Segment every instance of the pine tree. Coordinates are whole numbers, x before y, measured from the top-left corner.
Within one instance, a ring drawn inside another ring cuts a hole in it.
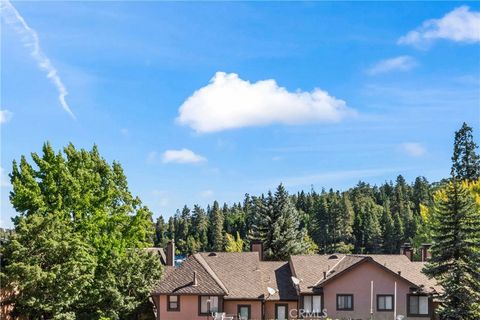
[[[195,205],[193,210],[192,219],[192,223],[194,235],[194,239],[196,240],[196,245],[200,251],[206,251],[208,247],[208,231],[209,225],[208,218],[204,210],[199,206]]]
[[[263,241],[266,258],[272,260],[287,260],[291,255],[303,253],[308,249],[304,241],[306,234],[305,230],[299,230],[300,219],[298,211],[297,211],[283,185],[279,185],[277,189],[274,197],[269,193],[267,199],[258,199],[255,218],[254,230],[254,234],[257,238]]]
[[[473,130],[464,122],[460,130],[455,133],[454,150],[452,158],[452,164],[451,173],[453,177],[459,180],[474,180],[480,178],[480,156],[476,154],[477,145],[473,139]]]
[[[155,238],[154,245],[157,247],[165,247],[168,241],[166,237],[167,230],[167,226],[165,223],[165,221],[161,215],[157,218],[157,222],[155,224]]]
[[[224,246],[224,215],[217,201],[215,201],[212,208],[211,213],[211,226],[210,232],[212,247],[212,251],[222,251]]]
[[[417,177],[414,183],[412,193],[412,199],[414,206],[414,215],[419,216],[420,214],[420,204],[426,205],[430,205],[432,201],[432,196],[430,188],[430,185],[428,181],[425,177]]]
[[[381,224],[383,253],[388,253],[390,254],[397,253],[396,246],[396,241],[394,237],[395,233],[394,226],[394,222],[391,214],[388,200],[384,203],[382,215],[380,222]]]
[[[432,257],[424,271],[430,277],[434,277],[443,288],[444,292],[441,297],[442,301],[439,313],[442,319],[455,320],[471,320],[480,319],[480,253],[479,249],[480,239],[480,209],[467,189],[454,179],[435,203],[433,235]]]

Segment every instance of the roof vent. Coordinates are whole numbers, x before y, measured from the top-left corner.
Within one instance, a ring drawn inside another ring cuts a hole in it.
[[[401,271],[398,271],[398,275],[401,276]]]
[[[336,255],[331,255],[331,257],[330,255],[328,259],[338,259],[338,256]]]
[[[212,252],[207,255],[210,257],[216,257],[217,255],[217,253],[213,252]]]

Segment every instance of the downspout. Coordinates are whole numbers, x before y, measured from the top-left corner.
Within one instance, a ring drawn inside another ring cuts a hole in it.
[[[262,320],[265,320],[265,301],[266,300],[262,299]]]
[[[394,320],[398,319],[397,318],[397,283],[395,280],[394,293]]]

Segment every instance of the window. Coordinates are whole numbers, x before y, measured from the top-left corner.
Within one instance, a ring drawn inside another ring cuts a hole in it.
[[[167,296],[167,311],[180,311],[180,296]]]
[[[249,305],[238,305],[238,320],[249,320],[251,317],[251,306]]]
[[[206,315],[220,311],[219,310],[219,297],[217,296],[200,296],[199,299],[199,305],[200,303],[199,310],[199,314],[202,315]]]
[[[337,294],[337,310],[353,310],[353,294]]]
[[[281,303],[277,303],[275,306],[275,319],[278,320],[287,320],[288,318],[288,304],[284,303],[280,304]]]
[[[377,295],[377,311],[393,311],[393,304],[394,296],[392,295]]]
[[[429,316],[429,300],[428,296],[422,295],[407,295],[408,303],[408,316]]]
[[[303,308],[305,312],[310,313],[320,313],[322,310],[322,296],[320,295],[313,295],[311,296],[304,296],[303,301],[304,301]]]

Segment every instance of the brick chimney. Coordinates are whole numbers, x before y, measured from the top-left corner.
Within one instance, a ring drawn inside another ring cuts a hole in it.
[[[174,240],[172,240],[168,242],[166,248],[166,265],[169,266],[175,266],[175,244]]]
[[[264,260],[263,244],[262,241],[258,240],[252,240],[250,244],[250,248],[251,252],[258,252],[259,254],[259,260],[262,261]]]
[[[401,246],[400,250],[400,254],[406,255],[409,259],[411,262],[413,258],[413,251],[412,247],[410,243],[405,243]]]
[[[430,259],[431,258],[431,254],[430,250],[431,244],[425,243],[421,245],[420,251],[421,261],[424,262]]]
[[[197,272],[195,271],[194,270],[193,277],[193,285],[194,287],[198,286]]]

